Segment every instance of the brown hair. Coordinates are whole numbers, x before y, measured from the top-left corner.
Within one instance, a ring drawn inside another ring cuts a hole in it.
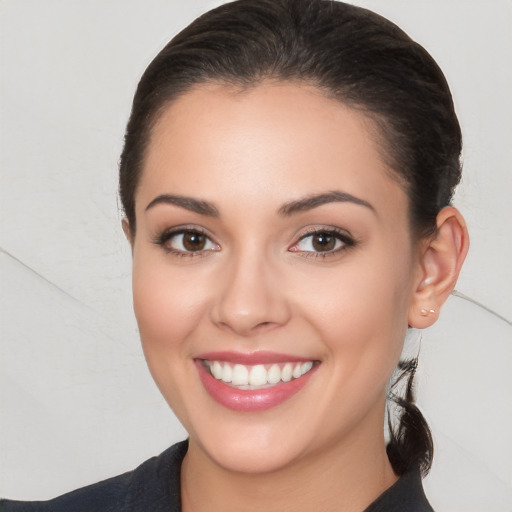
[[[363,112],[375,121],[383,141],[384,156],[409,197],[411,228],[418,237],[435,232],[437,212],[451,202],[454,189],[460,179],[461,134],[448,85],[441,70],[426,50],[388,20],[366,9],[330,0],[239,0],[213,9],[197,19],[169,42],[149,65],[139,82],[125,136],[125,143],[120,162],[120,197],[133,234],[136,230],[135,196],[152,127],[160,114],[170,102],[196,85],[208,82],[218,82],[245,88],[256,85],[265,79],[306,82],[320,88],[327,95]],[[403,410],[397,427],[392,429],[388,455],[396,473],[401,474],[416,466],[425,473],[430,469],[433,450],[431,435],[423,416],[414,404],[412,390],[415,362],[402,363],[403,377],[408,379],[405,398],[393,397]]]

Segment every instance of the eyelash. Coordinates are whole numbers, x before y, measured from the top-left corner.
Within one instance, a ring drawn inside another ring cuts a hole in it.
[[[210,236],[206,232],[199,228],[195,227],[181,227],[179,228],[173,228],[164,231],[153,240],[153,243],[163,248],[168,253],[180,257],[205,257],[209,252],[214,252],[218,249],[203,249],[195,251],[189,251],[171,248],[166,245],[170,240],[179,235],[184,235],[188,234],[193,235],[199,235],[204,236],[207,241],[219,248],[219,245],[212,241]]]
[[[334,238],[338,241],[342,243],[341,247],[336,248],[328,251],[304,251],[296,250],[290,252],[295,252],[300,253],[301,256],[307,258],[323,258],[323,259],[339,255],[339,253],[343,252],[357,245],[356,240],[349,235],[346,231],[336,228],[313,228],[302,235],[290,250],[301,242],[309,237],[312,237],[316,235],[323,235]]]
[[[314,228],[301,235],[298,241],[293,244],[289,251],[295,253],[299,253],[301,257],[310,258],[326,258],[334,256],[355,246],[357,243],[348,233],[340,229],[334,228]],[[216,252],[220,246],[214,242],[206,232],[199,228],[195,227],[183,227],[165,230],[154,239],[153,243],[163,248],[168,253],[180,257],[203,257],[212,252]],[[171,239],[179,235],[185,235],[187,234],[204,236],[209,243],[215,245],[216,249],[203,249],[195,251],[189,251],[171,248],[166,245]],[[306,251],[293,249],[309,237],[312,237],[316,235],[324,235],[328,237],[333,237],[338,241],[342,243],[341,247],[325,251]]]

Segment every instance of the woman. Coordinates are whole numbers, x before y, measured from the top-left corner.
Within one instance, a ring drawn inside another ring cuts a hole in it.
[[[188,443],[181,443],[132,472],[42,504],[1,503],[5,510],[250,510],[254,509],[335,510],[431,510],[421,488],[419,473],[429,472],[433,447],[426,422],[411,400],[415,361],[401,363],[407,384],[404,398],[397,398],[401,416],[392,421],[390,444],[386,447],[383,430],[388,383],[401,355],[406,329],[432,326],[454,286],[468,248],[467,230],[459,212],[449,204],[460,175],[461,134],[445,77],[429,55],[394,25],[369,11],[340,3],[304,0],[240,1],[208,12],[173,39],[147,68],[136,92],[120,164],[120,190],[126,218],[122,226],[132,247],[134,305],[145,355],[154,380],[189,434]]]

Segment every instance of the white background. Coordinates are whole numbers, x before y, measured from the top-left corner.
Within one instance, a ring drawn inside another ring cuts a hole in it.
[[[186,436],[151,380],[144,361],[131,308],[130,251],[120,229],[121,214],[117,204],[117,163],[134,88],[145,66],[172,35],[205,10],[221,3],[209,0],[0,0],[0,496],[40,500],[128,470]],[[451,297],[437,325],[422,334],[422,355],[418,385],[419,400],[433,430],[436,444],[435,466],[424,484],[433,506],[441,511],[512,511],[512,242],[512,120],[512,2],[508,0],[361,0],[357,2],[391,18],[428,49],[444,70],[452,88],[465,138],[465,177],[454,202],[467,218],[472,238],[471,252],[456,290],[470,299]],[[420,334],[412,333],[412,343],[417,343]]]

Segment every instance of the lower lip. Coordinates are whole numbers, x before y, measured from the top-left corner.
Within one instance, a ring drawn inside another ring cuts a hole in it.
[[[274,407],[290,398],[305,386],[316,369],[319,365],[314,365],[312,369],[302,376],[285,383],[281,383],[274,386],[262,389],[250,390],[241,390],[230,386],[214,378],[206,368],[201,360],[195,360],[198,369],[201,381],[206,390],[215,401],[227,408],[235,411],[250,412],[262,411]]]

